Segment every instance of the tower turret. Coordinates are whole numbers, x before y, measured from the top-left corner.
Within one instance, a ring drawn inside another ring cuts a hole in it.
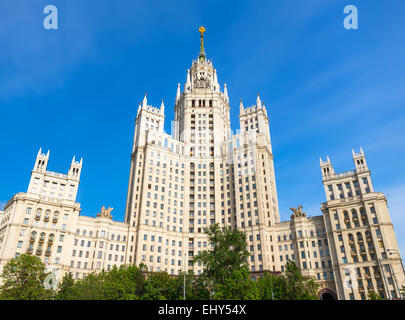
[[[336,174],[335,173],[333,167],[330,160],[329,156],[327,156],[327,160],[324,162],[321,157],[320,160],[320,166],[323,178],[327,178],[328,176]]]
[[[35,171],[45,172],[47,170],[47,166],[48,164],[50,151],[48,150],[47,154],[42,153],[42,148],[40,148],[37,154],[37,155],[34,168]]]
[[[356,170],[359,171],[367,171],[368,169],[366,159],[362,148],[360,146],[360,153],[355,153],[354,149],[352,149],[353,161],[355,165]]]
[[[76,180],[80,180],[81,169],[82,169],[83,158],[81,158],[80,162],[76,161],[75,156],[74,156],[71,163],[68,173],[68,177]]]

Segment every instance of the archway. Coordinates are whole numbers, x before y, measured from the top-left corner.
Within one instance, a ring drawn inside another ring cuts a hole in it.
[[[321,290],[318,295],[319,295],[320,300],[338,300],[336,295],[331,289],[325,288]]]

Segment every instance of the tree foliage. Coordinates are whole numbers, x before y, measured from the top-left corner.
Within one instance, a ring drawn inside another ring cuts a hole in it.
[[[260,294],[260,299],[265,300],[318,300],[317,292],[319,287],[313,279],[308,279],[303,277],[296,263],[292,261],[288,261],[286,265],[286,270],[284,275],[276,276],[267,273],[259,279],[257,283]]]
[[[45,266],[37,257],[25,254],[23,254],[18,257],[11,259],[4,267],[1,276],[3,284],[0,288],[0,299],[19,300],[40,300],[52,298],[52,290],[45,288],[44,283],[48,274],[45,270]]]
[[[194,257],[193,261],[202,263],[204,266],[203,277],[206,281],[207,287],[210,291],[213,299],[258,299],[258,291],[255,283],[250,279],[247,260],[249,256],[249,251],[247,250],[246,235],[244,232],[237,230],[229,230],[221,231],[218,224],[209,226],[206,231],[210,244],[211,250],[206,250]]]
[[[185,299],[190,300],[206,300],[210,299],[233,300],[302,300],[317,299],[318,286],[313,279],[304,278],[301,274],[297,265],[291,261],[287,262],[285,274],[278,276],[266,273],[256,281],[250,277],[247,260],[249,256],[247,249],[245,233],[237,230],[231,230],[221,231],[218,225],[214,225],[207,229],[211,250],[200,252],[192,261],[202,263],[204,267],[203,274],[196,276],[191,270],[187,273],[181,273],[176,277],[171,276],[166,272],[147,272],[145,266],[125,265],[97,273],[92,273],[78,280],[74,280],[71,274],[66,274],[58,285],[57,290],[46,289],[43,284],[47,275],[44,264],[36,257],[28,255],[23,255],[10,261],[4,268],[2,275],[4,284],[1,288],[0,299],[25,299],[90,300],[182,300],[185,286]],[[377,299],[377,294],[372,295],[368,298]]]
[[[371,300],[385,300],[381,295],[373,291],[370,291],[368,294],[368,299]]]
[[[100,274],[92,273],[83,278],[76,281],[73,280],[70,274],[65,275],[59,286],[58,291],[56,295],[56,299],[67,300],[131,300],[140,299],[144,291],[145,279],[140,269],[135,266],[132,265],[128,266],[122,266],[118,268],[114,266],[110,271],[102,271]]]

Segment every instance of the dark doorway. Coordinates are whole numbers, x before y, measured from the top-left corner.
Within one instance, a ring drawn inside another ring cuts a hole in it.
[[[335,300],[334,298],[330,293],[326,292],[321,295],[321,300]]]
[[[337,300],[337,297],[335,293],[331,290],[327,288],[324,289],[323,289],[319,292],[319,296],[320,300]]]

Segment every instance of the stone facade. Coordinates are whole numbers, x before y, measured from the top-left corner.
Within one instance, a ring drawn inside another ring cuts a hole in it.
[[[73,158],[67,175],[46,171],[50,155],[39,151],[26,193],[18,193],[9,200],[0,213],[0,268],[12,258],[23,253],[37,255],[60,278],[69,271],[78,279],[93,271],[108,270],[115,265],[144,263],[150,271],[165,271],[174,276],[182,270],[192,270],[197,274],[202,273],[202,265],[192,263],[193,256],[210,247],[203,229],[217,222],[224,229],[239,229],[246,233],[250,253],[249,266],[253,274],[261,274],[265,271],[284,272],[286,261],[293,260],[298,264],[304,276],[314,277],[321,287],[322,298],[365,299],[370,290],[391,298],[400,298],[399,287],[405,284],[404,274],[385,196],[373,190],[370,174],[363,151],[352,154],[356,170],[336,175],[329,159],[320,163],[327,202],[321,205],[322,216],[307,217],[301,206],[292,209],[291,221],[280,222],[268,115],[266,107],[258,94],[255,105],[245,108],[241,100],[239,111],[240,130],[232,135],[230,124],[230,107],[226,84],[221,88],[213,63],[206,58],[201,33],[201,52],[188,71],[183,92],[179,83],[175,103],[175,116],[172,135],[164,133],[164,102],[159,108],[148,105],[146,94],[139,107],[136,119],[125,218],[125,222],[112,221],[111,208],[103,208],[96,218],[80,216],[81,206],[76,201],[82,164]]]

